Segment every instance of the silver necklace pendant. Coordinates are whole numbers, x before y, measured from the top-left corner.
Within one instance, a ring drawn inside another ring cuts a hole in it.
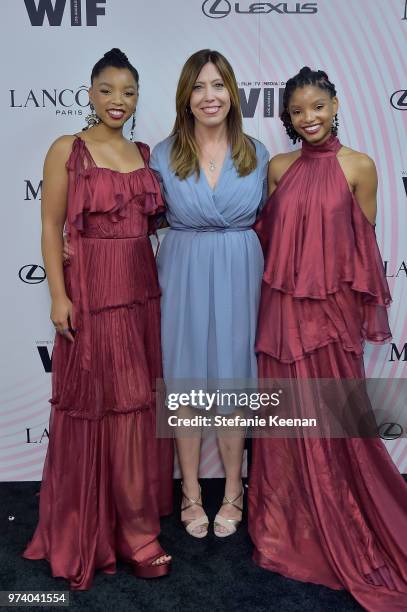
[[[211,159],[209,161],[209,169],[212,173],[213,172],[216,170],[216,164],[215,160]]]

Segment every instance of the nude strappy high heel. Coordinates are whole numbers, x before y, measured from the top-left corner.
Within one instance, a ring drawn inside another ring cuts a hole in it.
[[[208,532],[209,521],[208,517],[205,512],[205,514],[195,519],[191,519],[181,520],[187,532],[192,536],[196,538],[202,538],[207,536]],[[190,503],[185,506],[181,506],[181,513],[195,505],[202,507],[201,496],[201,487],[199,487],[199,496],[196,500],[185,495],[184,491],[182,490],[183,499],[185,499]],[[197,531],[195,530],[200,527],[205,527],[206,529],[202,531]]]
[[[214,532],[217,537],[227,537],[235,533],[242,519],[228,519],[224,517],[218,513],[215,517],[214,522]],[[231,500],[225,495],[223,499],[222,505],[231,505],[243,513],[243,507],[238,506],[235,502],[241,497],[243,498],[244,492],[243,487],[241,491],[237,496]],[[217,527],[222,526],[227,531],[220,531]]]

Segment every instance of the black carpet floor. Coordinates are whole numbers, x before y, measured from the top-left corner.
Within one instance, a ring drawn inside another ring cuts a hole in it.
[[[178,511],[173,516],[162,519],[162,546],[173,556],[173,570],[170,576],[155,580],[140,580],[131,575],[128,565],[119,564],[117,573],[113,575],[96,574],[92,590],[70,593],[70,610],[130,612],[187,611],[231,611],[332,612],[347,612],[363,610],[346,591],[334,591],[325,587],[294,581],[258,568],[251,560],[252,547],[247,532],[247,525],[245,520],[237,533],[227,539],[218,539],[211,533],[204,540],[197,540],[187,535],[180,523]],[[68,591],[66,580],[52,578],[47,561],[30,561],[22,558],[21,553],[32,534],[38,518],[39,483],[34,482],[0,483],[0,591]],[[210,520],[215,515],[223,493],[223,481],[216,479],[202,480],[203,497]],[[180,482],[175,480],[175,508],[180,505]]]

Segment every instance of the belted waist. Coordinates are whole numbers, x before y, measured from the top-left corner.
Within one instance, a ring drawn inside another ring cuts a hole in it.
[[[121,241],[128,240],[149,239],[149,236],[146,234],[141,234],[133,236],[106,236],[94,235],[88,234],[90,235],[82,234],[81,239],[85,240],[89,239],[90,240],[116,240]]]
[[[222,232],[220,233],[228,232],[232,232],[247,231],[252,229],[252,226],[227,227],[219,226],[209,226],[193,227],[185,226],[177,227],[171,226],[169,230],[180,231],[184,231],[207,232]]]

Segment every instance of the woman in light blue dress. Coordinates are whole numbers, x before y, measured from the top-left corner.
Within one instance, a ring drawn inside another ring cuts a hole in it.
[[[161,246],[157,260],[162,296],[162,338],[164,379],[171,390],[176,380],[216,381],[257,379],[257,370],[254,346],[261,280],[263,272],[263,255],[257,236],[251,228],[264,198],[269,154],[263,144],[243,134],[241,113],[237,86],[233,71],[226,59],[219,52],[203,50],[190,57],[183,68],[177,90],[177,117],[172,135],[157,145],[152,152],[150,165],[159,175],[167,208],[166,216],[170,228]],[[241,436],[217,438],[226,476],[224,501],[215,519],[215,534],[222,538],[234,533],[241,519],[242,496],[241,471],[244,440]],[[196,538],[207,535],[208,519],[203,509],[198,478],[200,438],[177,437],[177,447],[183,482],[182,520],[188,532]]]

